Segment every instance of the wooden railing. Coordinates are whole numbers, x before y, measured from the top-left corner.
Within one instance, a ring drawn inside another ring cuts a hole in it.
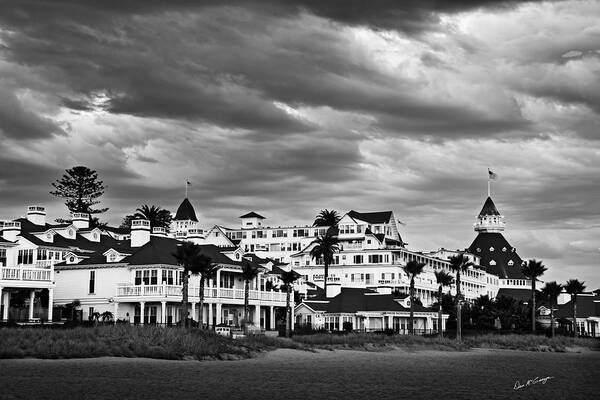
[[[42,281],[51,282],[53,275],[53,269],[43,268],[25,267],[21,266],[19,267],[0,267],[0,279],[5,280],[33,281]]]
[[[182,294],[182,287],[179,285],[142,285],[120,284],[117,287],[117,297],[142,297],[181,298]],[[229,299],[244,300],[244,289],[206,287],[204,293],[205,299],[212,299],[216,298]],[[281,302],[286,302],[286,294],[282,292],[267,291],[249,290],[249,300],[255,300]],[[198,287],[190,287],[188,290],[188,298],[197,302],[199,294]]]

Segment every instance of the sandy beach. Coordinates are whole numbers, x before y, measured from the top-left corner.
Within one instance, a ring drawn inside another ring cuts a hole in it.
[[[0,361],[0,399],[7,399],[209,399],[315,398],[324,399],[357,398],[397,399],[401,398],[422,399],[438,398],[471,399],[476,392],[486,399],[514,399],[595,398],[599,385],[597,375],[600,365],[600,352],[570,353],[542,353],[501,350],[476,350],[464,352],[419,351],[414,353],[397,350],[382,352],[348,351],[320,351],[316,353],[282,349],[267,353],[260,358],[235,361],[170,361],[146,359],[104,358],[68,360],[49,360],[25,359]],[[522,385],[537,377],[537,383],[515,390],[517,382]],[[553,377],[545,381],[539,380],[548,376]]]

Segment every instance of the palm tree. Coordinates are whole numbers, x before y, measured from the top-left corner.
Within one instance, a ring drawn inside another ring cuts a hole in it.
[[[250,282],[259,275],[260,271],[260,267],[258,264],[251,262],[247,260],[244,260],[241,265],[242,269],[242,278],[244,281],[244,327],[245,329],[248,323],[249,313],[249,300]]]
[[[102,320],[102,322],[105,322],[110,321],[114,319],[114,316],[112,312],[108,311],[104,311],[100,316]]]
[[[409,260],[403,268],[403,269],[410,279],[410,289],[409,293],[410,299],[410,314],[408,324],[408,329],[410,334],[414,334],[414,300],[414,280],[416,276],[421,274],[425,266],[425,263],[420,263],[414,260]]]
[[[160,227],[169,228],[172,218],[171,213],[167,210],[163,209],[159,206],[154,205],[150,206],[145,204],[140,207],[136,209],[136,212],[133,217],[136,219],[146,219],[150,221],[151,228],[156,227]]]
[[[466,271],[469,267],[473,265],[469,258],[462,253],[457,254],[457,255],[450,257],[450,269],[456,273],[455,282],[456,280],[456,292],[455,305],[456,303],[457,340],[460,342],[462,333],[461,308],[461,286],[460,273]]]
[[[327,226],[332,227],[338,224],[338,223],[341,218],[336,210],[331,210],[325,209],[320,211],[320,212],[316,217],[314,221],[313,226],[319,227],[323,226]]]
[[[188,293],[189,273],[193,267],[193,263],[194,263],[199,251],[199,245],[187,241],[177,245],[176,252],[172,253],[173,256],[176,260],[179,266],[183,268],[182,289],[182,299],[181,310],[182,326],[188,327],[188,310],[187,312],[188,304]]]
[[[452,284],[454,280],[453,276],[449,273],[443,270],[439,270],[435,272],[436,281],[439,286],[438,291],[438,301],[439,305],[438,316],[438,326],[439,336],[443,338],[442,321],[443,323],[442,312],[442,303],[443,287],[448,286]]]
[[[543,265],[541,261],[537,261],[534,259],[530,259],[528,263],[521,266],[521,271],[525,277],[531,280],[532,294],[532,332],[536,333],[535,332],[536,328],[536,309],[535,305],[536,285],[537,278],[543,275],[547,268]]]
[[[192,265],[191,273],[199,275],[200,280],[199,285],[199,325],[202,330],[203,328],[203,309],[204,301],[205,285],[206,281],[212,277],[215,276],[216,272],[219,268],[218,264],[213,263],[211,258],[202,254],[197,254]]]
[[[577,313],[577,296],[583,292],[586,288],[584,284],[586,282],[581,282],[576,279],[568,280],[565,286],[565,289],[567,293],[571,294],[572,298],[573,316],[573,335],[578,337],[578,332],[576,319]]]
[[[325,294],[327,297],[327,282],[329,271],[329,266],[334,260],[334,253],[339,252],[338,238],[336,234],[333,230],[328,230],[325,234],[316,238],[311,244],[316,245],[311,249],[310,254],[311,258],[317,259],[322,258],[324,265],[324,286]]]
[[[285,325],[285,333],[286,337],[290,337],[291,329],[291,316],[292,316],[290,304],[290,298],[294,283],[301,275],[291,269],[290,271],[285,271],[281,274],[280,278],[283,284],[283,287],[286,291],[286,302]]]
[[[95,324],[97,325],[101,316],[100,312],[96,311],[90,315],[90,319],[94,321],[94,325]]]
[[[542,290],[542,294],[544,298],[548,299],[550,305],[551,317],[551,337],[555,337],[554,311],[554,307],[557,301],[557,298],[560,294],[562,292],[563,286],[554,281],[550,282],[547,282]]]

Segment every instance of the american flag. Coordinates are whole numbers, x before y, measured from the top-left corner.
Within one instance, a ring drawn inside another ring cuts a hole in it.
[[[488,173],[490,181],[491,180],[496,180],[498,177],[499,176],[488,168]]]

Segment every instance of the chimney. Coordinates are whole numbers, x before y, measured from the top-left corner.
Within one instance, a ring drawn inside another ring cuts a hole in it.
[[[152,230],[152,236],[166,237],[167,235],[166,228],[162,227],[153,227]]]
[[[150,220],[140,219],[138,220],[131,220],[131,232],[130,247],[140,247],[144,245],[150,241]]]
[[[79,230],[84,229],[82,230],[89,229],[89,214],[87,213],[73,213],[71,214],[72,220],[72,224]]]
[[[21,230],[21,226],[20,222],[14,221],[6,221],[2,230],[2,235],[3,239],[13,242],[17,240],[17,236],[19,235]]]
[[[327,283],[327,290],[326,297],[328,298],[332,298],[340,294],[341,292],[341,284],[336,282],[337,283]]]
[[[36,225],[40,225],[44,226],[46,222],[46,211],[45,207],[39,206],[28,206],[27,213],[27,220],[32,223]]]

